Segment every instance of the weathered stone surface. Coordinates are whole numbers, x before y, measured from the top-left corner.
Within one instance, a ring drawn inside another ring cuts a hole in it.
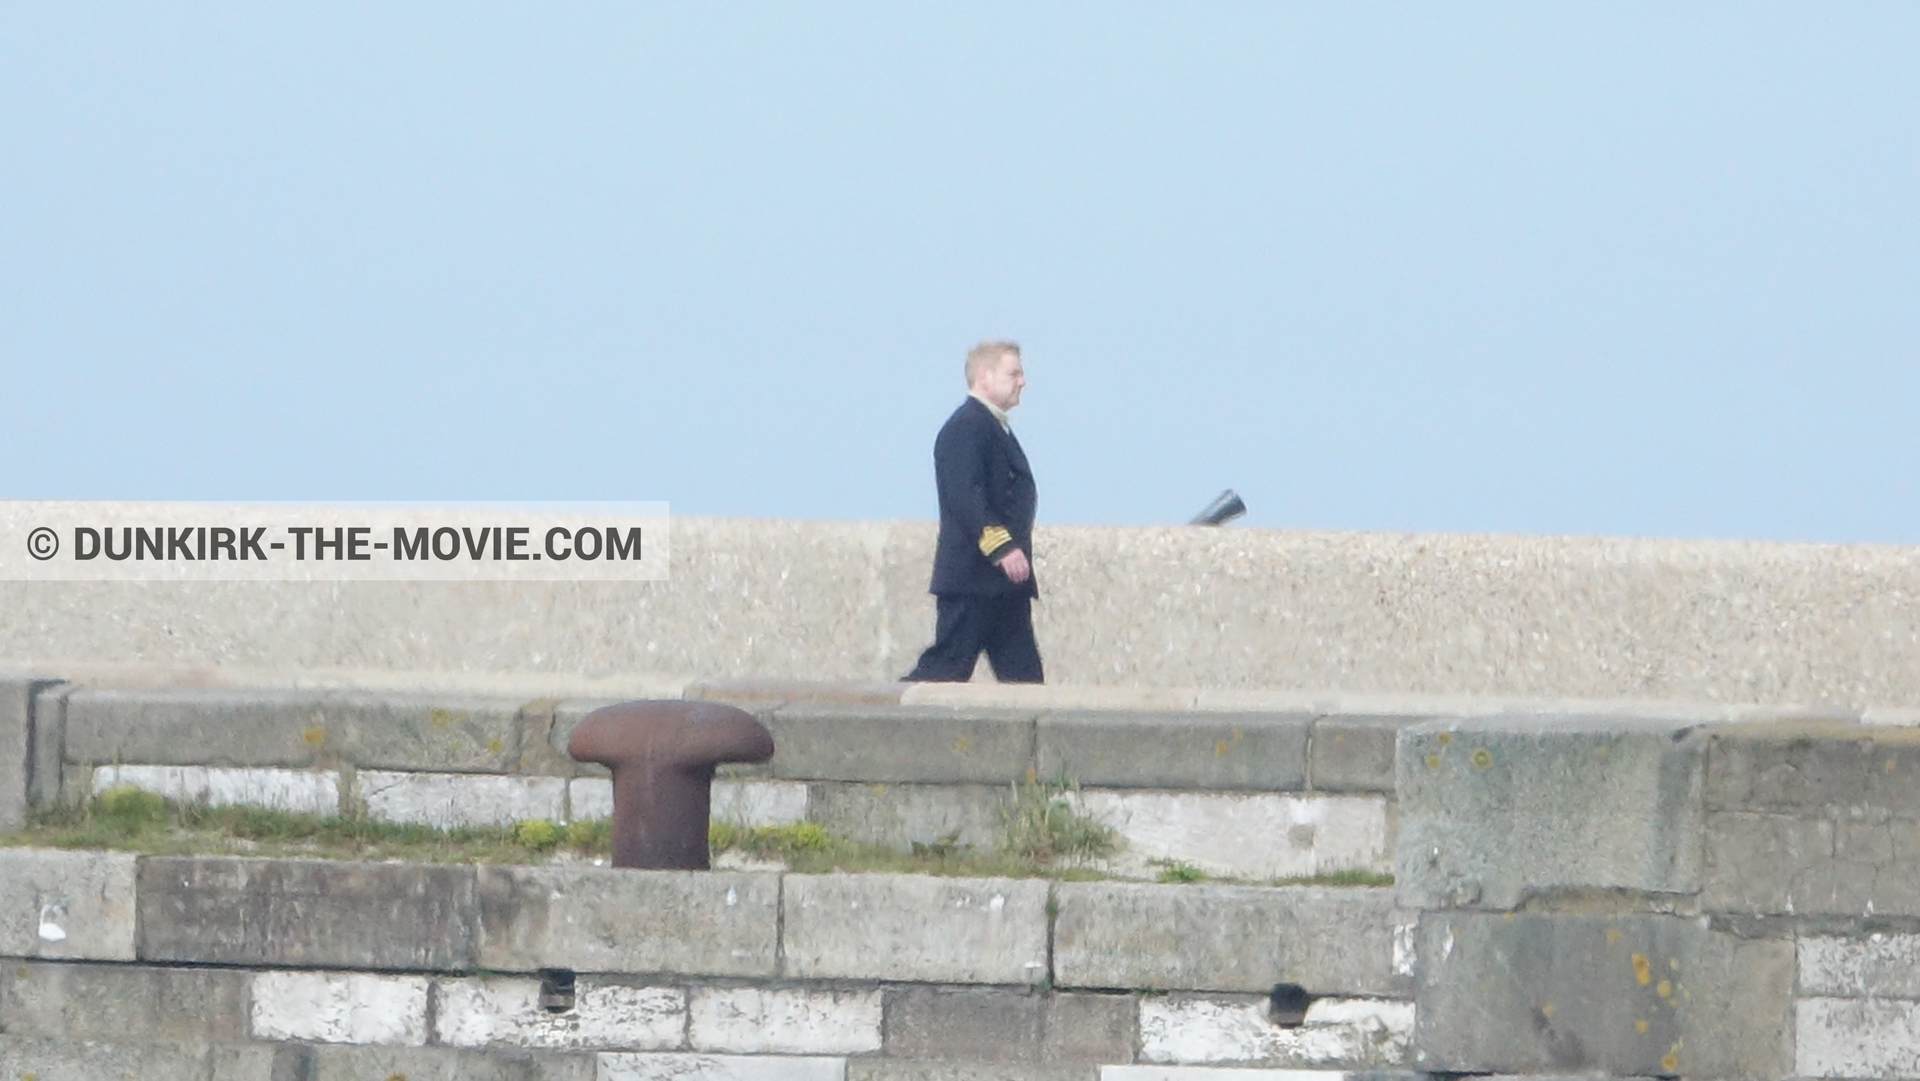
[[[1794,1070],[1800,1077],[1898,1080],[1920,1076],[1920,1002],[1893,999],[1815,998],[1800,999],[1795,1005],[1796,1046]]]
[[[1307,1070],[1287,1068],[1271,1069],[1181,1065],[1102,1066],[1099,1081],[1419,1081],[1419,1075],[1384,1074],[1375,1072],[1349,1073],[1337,1070]]]
[[[1769,812],[1807,817],[1826,816],[1920,817],[1920,786],[1912,782],[1920,772],[1920,728],[1867,726],[1833,722],[1785,721],[1734,725],[1715,730],[1710,743],[1706,790],[1709,807],[1718,810]]]
[[[274,1049],[270,1074],[253,1073],[225,1078],[216,1075],[215,1081],[280,1081],[284,1078],[296,1081],[456,1081],[596,1081],[595,1055],[500,1049],[484,1051],[429,1047],[282,1044]]]
[[[605,778],[611,776],[608,768],[600,764],[575,762],[567,752],[567,746],[573,732],[589,713],[607,706],[619,704],[621,699],[569,699],[555,703],[550,724],[546,732],[547,749],[571,766],[569,776]]]
[[[1203,885],[1058,883],[1054,947],[1054,974],[1058,986],[1171,990],[1269,992],[1278,983],[1296,983],[1315,995],[1388,995],[1399,986],[1392,971],[1394,910],[1391,889],[1273,888]]]
[[[124,961],[134,959],[136,856],[121,853],[0,847],[0,956]]]
[[[85,688],[68,695],[66,711],[66,760],[83,764],[133,763],[166,765],[307,766],[322,758],[339,758],[373,769],[505,772],[518,760],[518,703],[507,700],[329,691],[160,688],[130,690]]]
[[[541,981],[527,978],[477,978],[436,981],[435,1041],[449,1046],[479,1048],[502,1045],[527,1048],[558,1049],[657,1050],[681,1048],[687,1020],[686,991],[677,987],[634,986],[587,977],[577,981],[573,1008],[555,1013],[540,1006]]]
[[[1310,741],[1308,784],[1314,791],[1394,793],[1395,788],[1395,749],[1399,730],[1427,720],[1419,715],[1356,715],[1321,716],[1314,721]]]
[[[775,737],[776,752],[771,764],[774,777],[786,779],[847,781],[1004,784],[1027,775],[1034,765],[1034,713],[1016,711],[872,705],[858,706],[803,704],[778,708],[765,721]]]
[[[60,683],[37,689],[32,697],[33,738],[31,742],[26,794],[28,805],[32,807],[53,806],[63,795],[66,700],[76,688],[72,684]]]
[[[882,1047],[883,996],[879,990],[818,990],[799,988],[734,988],[704,987],[692,991],[687,1029],[688,1045],[696,1051],[817,1055],[874,1052]]]
[[[1858,917],[1920,915],[1920,820],[1812,820],[1786,815],[1722,812],[1709,815],[1705,880],[1700,902],[1709,912],[1853,916]]]
[[[716,778],[710,788],[710,816],[712,820],[748,826],[781,825],[806,820],[808,816],[809,786],[803,782]],[[569,782],[569,816],[577,821],[610,818],[613,810],[612,781],[598,778],[577,778]]]
[[[1391,859],[1386,798],[1379,796],[1335,796],[1207,792],[1141,792],[1086,789],[1077,799],[1084,812],[1117,829],[1126,843],[1112,861],[1113,870],[1122,875],[1154,877],[1158,861],[1178,860],[1190,863],[1211,875],[1257,880],[1307,876],[1342,870],[1388,871]]]
[[[429,981],[424,977],[305,971],[259,972],[251,981],[251,1034],[262,1040],[419,1046],[426,1043]]]
[[[57,681],[46,679],[0,677],[0,831],[18,830],[25,825],[33,752],[33,705],[36,692]]]
[[[0,1035],[0,1077],[37,1081],[206,1081],[209,1069],[209,1053],[204,1045],[161,1043],[123,1043]]]
[[[1032,984],[1047,979],[1047,883],[1034,880],[937,878],[928,876],[867,874],[834,876],[786,875],[783,909],[785,972],[796,977],[963,983]]]
[[[482,866],[478,870],[481,921],[480,966],[497,971],[529,972],[546,966],[585,972],[661,972],[721,976],[772,976],[777,969],[780,883],[778,876],[724,872],[649,871],[579,867]]]
[[[356,788],[370,818],[384,821],[422,824],[444,829],[463,827],[506,825],[525,819],[562,820],[567,781],[558,777],[533,777],[478,774],[405,772],[361,770],[356,777]]]
[[[1100,1074],[1099,1066],[1083,1063],[1023,1064],[999,1062],[948,1062],[910,1061],[879,1058],[856,1058],[848,1061],[846,1081],[1096,1081]]]
[[[1862,938],[1808,936],[1797,939],[1798,990],[1801,995],[1849,998],[1893,998],[1920,999],[1920,934],[1872,934]]]
[[[1150,996],[1142,1000],[1140,1010],[1141,1058],[1156,1063],[1271,1065],[1303,1067],[1401,1067],[1407,1064],[1415,1011],[1412,1003],[1389,1000],[1349,999],[1319,999],[1310,1005],[1303,1025],[1285,1028],[1272,1021],[1266,997],[1222,999],[1179,996]]]
[[[179,968],[67,962],[15,961],[0,963],[0,1033],[70,1040],[197,1043],[248,1039],[249,974],[244,971],[198,967]]]
[[[1781,1077],[1793,1070],[1792,1016],[1793,945],[1781,940],[1747,940],[1709,930],[1698,920],[1671,916],[1466,913],[1425,913],[1420,926],[1415,1063],[1425,1072],[1548,1072],[1705,1077]]]
[[[294,770],[269,768],[130,765],[105,765],[94,769],[90,788],[95,795],[117,786],[133,786],[178,802],[215,806],[250,805],[297,813],[327,815],[339,813],[340,773],[332,770]]]
[[[910,987],[891,990],[887,993],[886,1052],[889,1058],[966,1063],[1125,1062],[1133,1059],[1135,1004],[1132,996],[1053,993],[1001,988]]]
[[[914,844],[929,845],[947,842],[988,850],[998,842],[1002,832],[1000,808],[1010,797],[1009,786],[974,785],[873,784],[820,782],[814,783],[813,819],[831,833],[861,842],[882,845],[898,851],[910,851]]]
[[[1630,719],[1581,717],[1488,717],[1435,722],[1402,730],[1398,751],[1398,839],[1393,869],[1402,904],[1410,908],[1467,907],[1511,909],[1531,895],[1565,889],[1614,889],[1661,893],[1692,893],[1702,881],[1704,741],[1685,724]]]
[[[474,965],[476,908],[473,868],[315,860],[277,860],[187,857],[147,857],[139,867],[139,957],[147,961],[414,970],[464,970]]]
[[[745,1056],[657,1053],[604,1053],[599,1056],[598,1081],[844,1081],[847,1059],[837,1057],[791,1056]]]
[[[1066,710],[1040,716],[1035,734],[1038,775],[1049,778],[1062,771],[1088,787],[1291,791],[1305,788],[1309,731],[1314,717],[1301,713],[1158,712]]]

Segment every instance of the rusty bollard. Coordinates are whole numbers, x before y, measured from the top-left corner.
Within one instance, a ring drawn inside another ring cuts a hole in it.
[[[718,762],[762,762],[774,754],[772,734],[746,711],[718,703],[695,701],[636,701],[605,707],[588,714],[570,737],[567,751],[576,760],[607,765],[613,773],[612,864],[617,868],[709,869],[708,833],[711,783]]]

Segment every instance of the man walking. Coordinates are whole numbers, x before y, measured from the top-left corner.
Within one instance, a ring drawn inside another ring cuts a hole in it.
[[[942,426],[934,445],[940,524],[930,592],[936,595],[936,638],[906,679],[910,681],[968,681],[981,651],[985,651],[997,679],[1003,682],[1043,682],[1043,670],[1031,623],[1031,604],[1038,594],[1031,563],[1031,535],[1038,493],[1025,455],[1009,427],[1007,413],[1018,404],[1025,382],[1020,348],[1010,341],[979,343],[967,354],[965,370],[970,395]]]

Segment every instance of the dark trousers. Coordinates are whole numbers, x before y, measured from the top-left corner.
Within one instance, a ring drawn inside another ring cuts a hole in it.
[[[913,672],[904,677],[907,681],[965,682],[970,678],[981,650],[985,650],[996,678],[1002,682],[1043,683],[1043,670],[1031,622],[1031,598],[1021,594],[975,595],[937,595],[936,641],[921,656]]]

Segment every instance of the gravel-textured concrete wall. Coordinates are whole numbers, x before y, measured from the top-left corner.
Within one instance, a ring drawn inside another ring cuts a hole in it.
[[[1276,530],[1052,526],[1036,535],[1037,561],[1044,593],[1036,618],[1051,680],[1064,684],[1230,688],[1920,706],[1920,548],[1556,537],[1315,533]],[[932,604],[925,592],[933,534],[931,524],[676,519],[670,581],[619,585],[413,584],[0,584],[0,661],[219,667],[565,673],[595,677],[651,672],[686,678],[895,679],[931,636]]]

